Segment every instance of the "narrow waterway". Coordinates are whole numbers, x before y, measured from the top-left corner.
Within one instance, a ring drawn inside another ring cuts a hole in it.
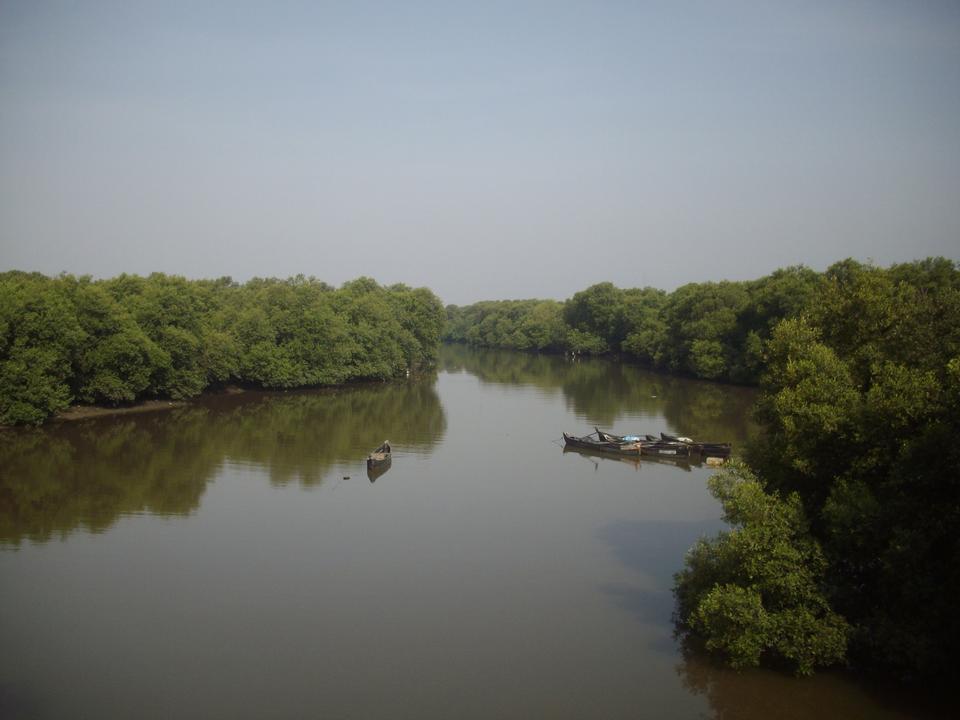
[[[753,390],[671,378],[611,362],[449,348],[435,377],[331,392],[247,393],[211,397],[168,411],[94,419],[0,433],[0,713],[5,718],[629,718],[908,718],[920,713],[901,698],[881,696],[834,672],[801,681],[772,672],[733,673],[681,648],[673,635],[671,578],[696,538],[721,530],[720,508],[704,487],[711,470],[701,465],[623,461],[563,451],[560,432],[587,433],[595,426],[621,433],[671,432],[743,446],[749,437]],[[369,479],[363,458],[385,438],[395,447],[391,468]]]

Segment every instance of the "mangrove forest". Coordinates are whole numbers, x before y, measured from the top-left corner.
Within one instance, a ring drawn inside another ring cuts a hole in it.
[[[63,274],[57,277],[13,271],[0,274],[0,424],[39,423],[75,402],[114,405],[150,398],[192,398],[206,389],[231,383],[266,388],[287,388],[336,385],[353,381],[390,379],[435,362],[444,323],[443,305],[430,290],[399,285],[384,287],[364,277],[335,288],[312,277],[297,276],[289,279],[254,279],[242,284],[225,277],[217,280],[192,280],[155,273],[147,277],[123,275],[105,281]]]

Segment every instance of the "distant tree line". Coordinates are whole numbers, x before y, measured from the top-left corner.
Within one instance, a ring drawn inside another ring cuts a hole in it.
[[[39,423],[74,402],[106,404],[130,403],[145,398],[184,398],[196,396],[206,388],[231,382],[271,388],[332,385],[358,380],[380,380],[402,375],[408,368],[435,363],[445,319],[442,303],[430,290],[399,285],[384,287],[365,277],[335,288],[313,278],[256,279],[240,284],[229,279],[193,280],[159,274],[143,277],[125,274],[105,281],[69,275],[54,277],[14,271],[0,274],[0,424]]]
[[[485,347],[592,354],[616,353],[631,357],[653,368],[702,378],[749,384],[757,383],[763,362],[763,343],[769,338],[773,327],[783,318],[797,315],[821,292],[826,280],[824,275],[800,266],[779,270],[766,277],[750,282],[715,282],[687,284],[670,293],[648,287],[640,289],[621,289],[608,282],[593,285],[563,302],[546,300],[486,301],[467,306],[448,305],[445,340]]]

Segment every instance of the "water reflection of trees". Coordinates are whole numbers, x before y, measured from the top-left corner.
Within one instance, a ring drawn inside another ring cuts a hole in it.
[[[17,542],[24,538],[42,542],[54,536],[64,536],[79,526],[96,533],[111,526],[119,514],[149,511],[159,514],[185,514],[197,506],[207,481],[222,459],[217,449],[211,444],[196,441],[205,431],[204,412],[190,409],[178,409],[160,416],[129,418],[31,430],[3,432],[0,439],[0,542]]]
[[[308,486],[320,483],[333,467],[360,461],[386,437],[403,450],[426,452],[444,435],[447,421],[432,381],[350,388],[336,392],[252,393],[210,398],[194,405],[163,412],[103,418],[32,429],[12,430],[0,433],[0,543],[17,543],[24,539],[40,542],[67,535],[80,527],[95,533],[111,527],[122,514],[145,512],[163,515],[184,515],[196,510],[207,485],[226,461],[266,468],[272,483],[281,485],[296,480]]]
[[[467,371],[487,383],[530,386],[562,393],[571,409],[589,425],[595,424],[614,430],[622,417],[639,414],[664,417],[671,428],[682,434],[700,439],[743,443],[753,431],[750,416],[755,394],[753,389],[670,376],[648,371],[635,365],[594,358],[571,359],[562,355],[538,354],[486,349],[479,350],[460,345],[448,345],[443,348],[441,359],[442,367],[450,372]],[[624,427],[619,429],[632,432],[653,432],[658,428]]]
[[[244,403],[226,414],[224,440],[225,456],[234,461],[252,463],[269,469],[272,483],[280,485],[296,480],[305,485],[314,485],[322,481],[333,466],[359,461],[386,438],[403,451],[428,451],[446,431],[446,419],[433,383],[418,382],[356,389],[325,395],[300,393],[268,396],[256,403]]]
[[[709,703],[712,720],[766,720],[771,717],[784,719],[873,717],[894,720],[916,717],[917,707],[928,704],[918,697],[899,697],[869,689],[852,682],[850,678],[839,674],[819,673],[813,677],[799,679],[789,674],[766,670],[735,671],[724,667],[695,647],[686,644],[682,649],[683,661],[675,668],[685,688],[693,694],[703,695]],[[922,717],[943,717],[932,702]],[[900,704],[911,710],[900,712],[895,707]]]
[[[358,462],[384,439],[390,439],[400,451],[428,451],[446,431],[446,418],[432,381],[424,381],[353,388],[336,392],[248,393],[210,398],[190,406],[159,413],[114,417],[0,433],[0,542],[43,541],[83,527],[95,533],[111,526],[122,513],[187,514],[197,508],[206,486],[224,462],[245,463],[266,469],[273,484],[318,485],[335,466]],[[634,366],[593,359],[571,361],[563,357],[450,346],[441,354],[444,370],[471,372],[483,382],[536,387],[562,396],[587,427],[594,424],[616,431],[649,432],[667,428],[631,426],[621,418],[642,415],[666,419],[669,428],[694,437],[741,442],[747,437],[749,408],[754,393],[745,389],[659,375]]]

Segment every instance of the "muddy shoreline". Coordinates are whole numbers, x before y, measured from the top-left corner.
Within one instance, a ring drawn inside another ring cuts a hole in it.
[[[75,405],[57,413],[46,422],[50,423],[67,422],[114,415],[123,415],[158,411],[187,405],[186,401],[148,400],[131,405],[114,407],[90,405]]]
[[[182,400],[148,399],[127,405],[117,406],[85,405],[81,404],[73,405],[53,415],[46,423],[68,422],[117,415],[136,414],[166,410],[186,406],[203,398],[218,395],[233,395],[248,392],[245,388],[234,386],[230,386],[214,390],[208,390],[193,398]]]
[[[206,390],[194,397],[182,400],[149,399],[130,404],[116,406],[76,404],[56,413],[39,425],[41,427],[54,424],[120,415],[139,414],[173,409],[188,406],[209,397],[252,393],[281,394],[292,392],[312,392],[336,394],[345,390],[394,382],[403,381],[404,378],[390,380],[350,382],[332,386],[308,386],[285,389],[269,389],[232,385]],[[30,426],[0,424],[0,431]],[[407,376],[407,380],[421,377],[427,373],[420,372]]]

